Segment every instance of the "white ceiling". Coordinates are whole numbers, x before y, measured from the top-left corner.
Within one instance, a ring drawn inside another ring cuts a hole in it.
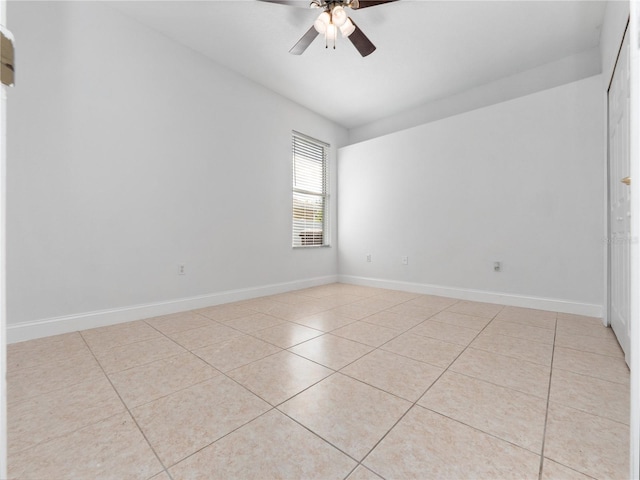
[[[428,102],[584,51],[598,47],[605,8],[605,2],[568,0],[554,1],[422,1],[402,0],[388,4],[347,12],[379,49],[363,59],[348,40],[339,37],[336,50],[324,49],[324,40],[320,35],[301,57],[287,52],[308,29],[318,15],[318,11],[250,0],[211,1],[134,1],[111,3],[115,8],[223,65],[312,110],[348,128],[360,126]]]

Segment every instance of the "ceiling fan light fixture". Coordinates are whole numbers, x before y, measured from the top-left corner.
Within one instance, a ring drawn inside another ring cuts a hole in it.
[[[348,16],[345,22],[340,28],[343,38],[346,38],[350,36],[355,30],[355,26],[351,20]]]
[[[324,11],[319,16],[314,23],[314,26],[317,32],[321,34],[326,34],[327,28],[331,23],[331,17],[328,12]]]
[[[341,5],[337,5],[333,7],[331,15],[332,23],[337,27],[342,27],[348,19],[347,15],[344,9]]]
[[[326,28],[325,39],[326,37],[327,42],[332,41],[335,43],[335,39],[337,38],[337,29],[336,25],[332,24],[329,24]],[[334,47],[335,49],[335,45],[334,43]]]

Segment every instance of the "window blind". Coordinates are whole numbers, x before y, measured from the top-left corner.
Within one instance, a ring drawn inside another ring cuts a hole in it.
[[[293,168],[293,214],[292,243],[293,247],[304,247],[328,245],[327,224],[328,201],[327,170],[327,152],[329,145],[301,134],[294,132],[292,136]]]

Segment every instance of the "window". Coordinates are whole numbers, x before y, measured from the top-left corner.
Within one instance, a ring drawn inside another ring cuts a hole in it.
[[[329,145],[293,131],[293,174],[292,243],[293,247],[325,246],[329,244],[327,228],[328,222],[327,154]]]

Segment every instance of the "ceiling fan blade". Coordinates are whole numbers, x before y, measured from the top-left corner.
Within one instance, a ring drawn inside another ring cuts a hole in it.
[[[257,0],[262,2],[279,4],[303,8],[309,9],[311,5],[311,0]],[[354,9],[365,8],[382,4],[393,2],[399,0],[359,0],[357,1],[353,0],[349,6]],[[347,4],[347,0],[343,0],[345,5]],[[317,1],[322,4],[323,0],[319,0]],[[324,0],[326,2],[328,0]]]
[[[393,2],[398,0],[359,0],[358,3],[359,6],[356,8],[360,9],[374,6]]]
[[[273,3],[297,7],[304,8],[308,9],[310,6],[310,1],[308,0],[257,0],[259,1],[269,3]]]
[[[357,25],[352,21],[355,27],[354,32],[348,37],[349,39],[360,53],[362,57],[366,57],[375,51],[376,49],[375,45],[371,42]]]
[[[303,36],[291,49],[289,52],[294,55],[301,55],[308,47],[319,34],[313,25]]]

